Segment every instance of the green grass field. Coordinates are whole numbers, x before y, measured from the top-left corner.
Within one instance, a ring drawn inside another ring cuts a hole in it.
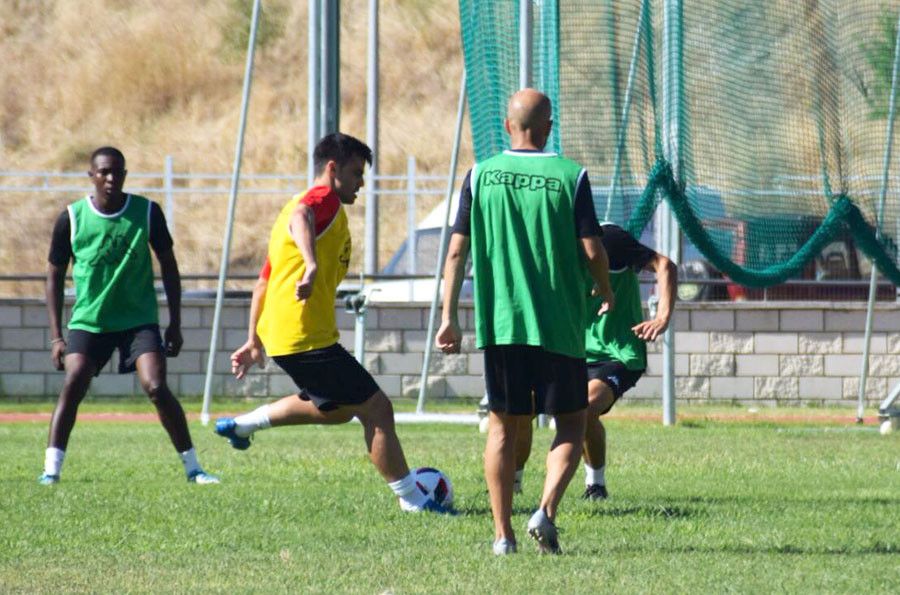
[[[457,593],[738,592],[878,593],[900,591],[900,435],[880,436],[872,426],[814,424],[732,423],[693,419],[670,429],[651,422],[622,418],[610,420],[609,502],[592,504],[577,499],[583,478],[580,471],[558,518],[564,556],[539,556],[521,529],[519,554],[505,558],[491,556],[492,524],[481,469],[482,437],[473,426],[403,425],[398,429],[411,465],[437,465],[453,479],[459,516],[404,515],[365,457],[359,426],[283,428],[261,433],[250,451],[238,452],[196,422],[191,426],[203,466],[223,477],[222,486],[187,485],[175,454],[158,423],[79,422],[72,437],[61,485],[37,486],[46,435],[46,422],[0,424],[0,503],[0,592],[172,592]],[[523,494],[516,499],[514,526],[522,528],[538,498],[550,431],[538,430]],[[121,409],[148,412],[148,404],[131,405]],[[7,405],[1,411],[21,410],[21,406]]]

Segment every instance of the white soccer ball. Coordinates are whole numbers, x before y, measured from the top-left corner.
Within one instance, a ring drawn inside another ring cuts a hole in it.
[[[881,435],[885,435],[889,434],[894,430],[892,421],[889,419],[883,422],[880,426],[880,431]]]
[[[438,469],[429,467],[421,467],[413,470],[413,475],[415,479],[416,485],[421,492],[432,499],[438,504],[446,508],[452,507],[453,501],[453,489],[449,478]]]

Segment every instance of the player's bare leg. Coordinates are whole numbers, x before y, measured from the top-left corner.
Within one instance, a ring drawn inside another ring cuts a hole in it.
[[[568,485],[577,469],[581,454],[585,428],[585,409],[577,412],[559,415],[555,415],[557,432],[546,461],[546,475],[543,493],[540,507],[544,510],[551,521],[555,519],[558,506]]]
[[[86,393],[92,379],[96,372],[96,365],[82,354],[72,353],[64,357],[66,377],[51,419],[48,435],[48,443],[45,453],[44,473],[38,478],[39,484],[50,485],[59,482],[68,441],[75,423],[78,408]]]
[[[196,452],[193,446],[184,411],[180,403],[169,388],[166,379],[166,359],[164,354],[159,352],[148,352],[140,355],[135,362],[139,380],[143,389],[155,407],[161,422],[177,451],[184,467],[188,481],[198,484],[219,484],[219,478],[203,471],[199,463]]]
[[[135,362],[138,376],[141,386],[155,407],[161,422],[179,453],[189,450],[193,447],[184,411],[182,407],[169,388],[166,381],[166,362],[164,354],[156,352],[148,352],[139,356]]]
[[[586,487],[582,498],[593,500],[605,500],[608,496],[605,480],[606,454],[607,448],[605,427],[600,419],[601,413],[606,412],[611,408],[615,401],[615,396],[610,386],[599,380],[590,380],[588,386],[588,408],[585,437],[583,448]]]
[[[354,413],[345,407],[340,407],[334,410],[326,412],[320,411],[311,401],[302,399],[298,393],[284,397],[273,403],[267,405],[269,420],[272,427],[280,426],[314,424],[333,425],[347,423],[353,418]]]
[[[610,387],[601,381],[592,379],[588,384],[588,408],[583,452],[585,462],[592,467],[597,468],[605,466],[606,462],[606,436],[605,429],[600,419],[600,412],[607,411],[615,401],[615,397]]]
[[[389,482],[398,481],[409,474],[409,469],[398,437],[396,433],[393,409],[391,402],[382,391],[378,391],[363,404],[355,407],[354,415],[358,417],[363,426],[365,438],[371,461],[382,475]]]
[[[489,493],[495,529],[495,539],[506,539],[514,544],[515,538],[511,523],[513,487],[516,465],[517,432],[522,420],[530,422],[530,416],[510,415],[491,411],[489,415],[488,435],[484,453],[484,467]]]
[[[66,374],[63,387],[59,395],[51,420],[48,438],[48,447],[56,448],[63,451],[67,448],[67,444],[76,419],[78,407],[86,394],[92,379],[97,372],[96,365],[84,355],[79,353],[72,353],[65,356],[65,366]]]
[[[513,494],[521,493],[525,466],[530,457],[532,447],[533,433],[533,418],[529,416],[523,416],[519,423],[516,436],[515,459],[515,474],[513,488]]]

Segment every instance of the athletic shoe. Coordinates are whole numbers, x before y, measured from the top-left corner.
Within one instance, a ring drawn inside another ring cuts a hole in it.
[[[220,418],[216,421],[215,428],[215,433],[223,437],[227,438],[231,446],[238,450],[245,450],[250,447],[251,441],[249,437],[241,437],[236,434],[236,423],[234,418]]]
[[[51,485],[56,484],[60,482],[60,475],[51,475],[44,472],[38,479],[38,483],[42,485]]]
[[[188,482],[200,485],[219,484],[221,480],[217,476],[207,473],[202,470],[197,470],[189,474],[187,478]]]
[[[560,554],[561,551],[558,540],[558,532],[556,527],[549,519],[543,509],[538,509],[532,516],[527,524],[527,529],[530,536],[537,542],[540,553]]]
[[[405,512],[430,512],[438,514],[444,514],[453,515],[453,510],[446,508],[432,499],[428,498],[421,506],[412,505],[407,503],[401,499],[400,502],[401,510]]]
[[[583,499],[588,500],[592,500],[596,501],[608,499],[608,493],[605,485],[597,484],[592,484],[587,486],[582,496]]]
[[[498,556],[512,554],[517,552],[517,548],[516,543],[505,538],[501,538],[493,543],[493,553]]]

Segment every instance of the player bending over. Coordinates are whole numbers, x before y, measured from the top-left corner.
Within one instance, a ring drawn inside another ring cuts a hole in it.
[[[264,365],[263,349],[295,382],[298,392],[238,417],[217,419],[215,431],[239,450],[248,449],[253,432],[284,425],[349,423],[356,416],[362,424],[370,459],[396,495],[403,511],[448,512],[418,489],[408,466],[395,428],[392,404],[370,375],[339,343],[334,304],[337,286],[346,274],[351,254],[351,239],[347,216],[341,204],[353,204],[362,185],[365,164],[373,162],[371,149],[355,137],[337,133],[322,138],[315,148],[314,163],[317,175],[311,188],[291,200],[280,212],[271,231],[267,258],[253,292],[249,320],[248,341],[231,355],[232,371],[240,380],[254,363]]]
[[[589,309],[590,322],[586,332],[586,351],[588,374],[588,412],[583,451],[586,488],[582,498],[600,500],[608,497],[605,478],[606,458],[606,431],[599,417],[610,411],[616,401],[635,384],[644,373],[647,365],[646,342],[653,341],[666,330],[672,316],[677,284],[677,268],[671,260],[637,241],[621,227],[611,223],[603,223],[602,241],[610,260],[610,282],[615,293],[616,311],[614,315],[596,315],[598,300],[592,300]],[[656,275],[659,300],[655,318],[644,321],[637,272],[641,270],[653,271]],[[529,423],[516,446],[517,460],[516,482],[521,487],[523,471],[531,449],[532,428]]]
[[[51,360],[56,369],[65,371],[65,381],[51,420],[44,470],[38,481],[43,484],[56,484],[59,480],[67,444],[76,419],[77,410],[92,380],[106,364],[115,350],[119,351],[119,373],[137,372],[142,387],[156,407],[160,419],[181,458],[189,481],[200,484],[219,483],[219,479],[201,470],[191,439],[183,409],[168,387],[166,380],[166,357],[177,357],[183,342],[180,327],[181,283],[172,241],[161,208],[146,198],[122,192],[127,171],[123,154],[113,147],[102,147],[93,152],[89,174],[95,189],[94,193],[70,205],[58,218],[52,234],[46,292],[51,338]],[[169,320],[164,342],[160,333],[151,259],[151,247],[158,259],[168,306]],[[68,339],[63,339],[61,327],[65,273],[70,261],[74,262],[73,269],[76,297],[68,327]]]

